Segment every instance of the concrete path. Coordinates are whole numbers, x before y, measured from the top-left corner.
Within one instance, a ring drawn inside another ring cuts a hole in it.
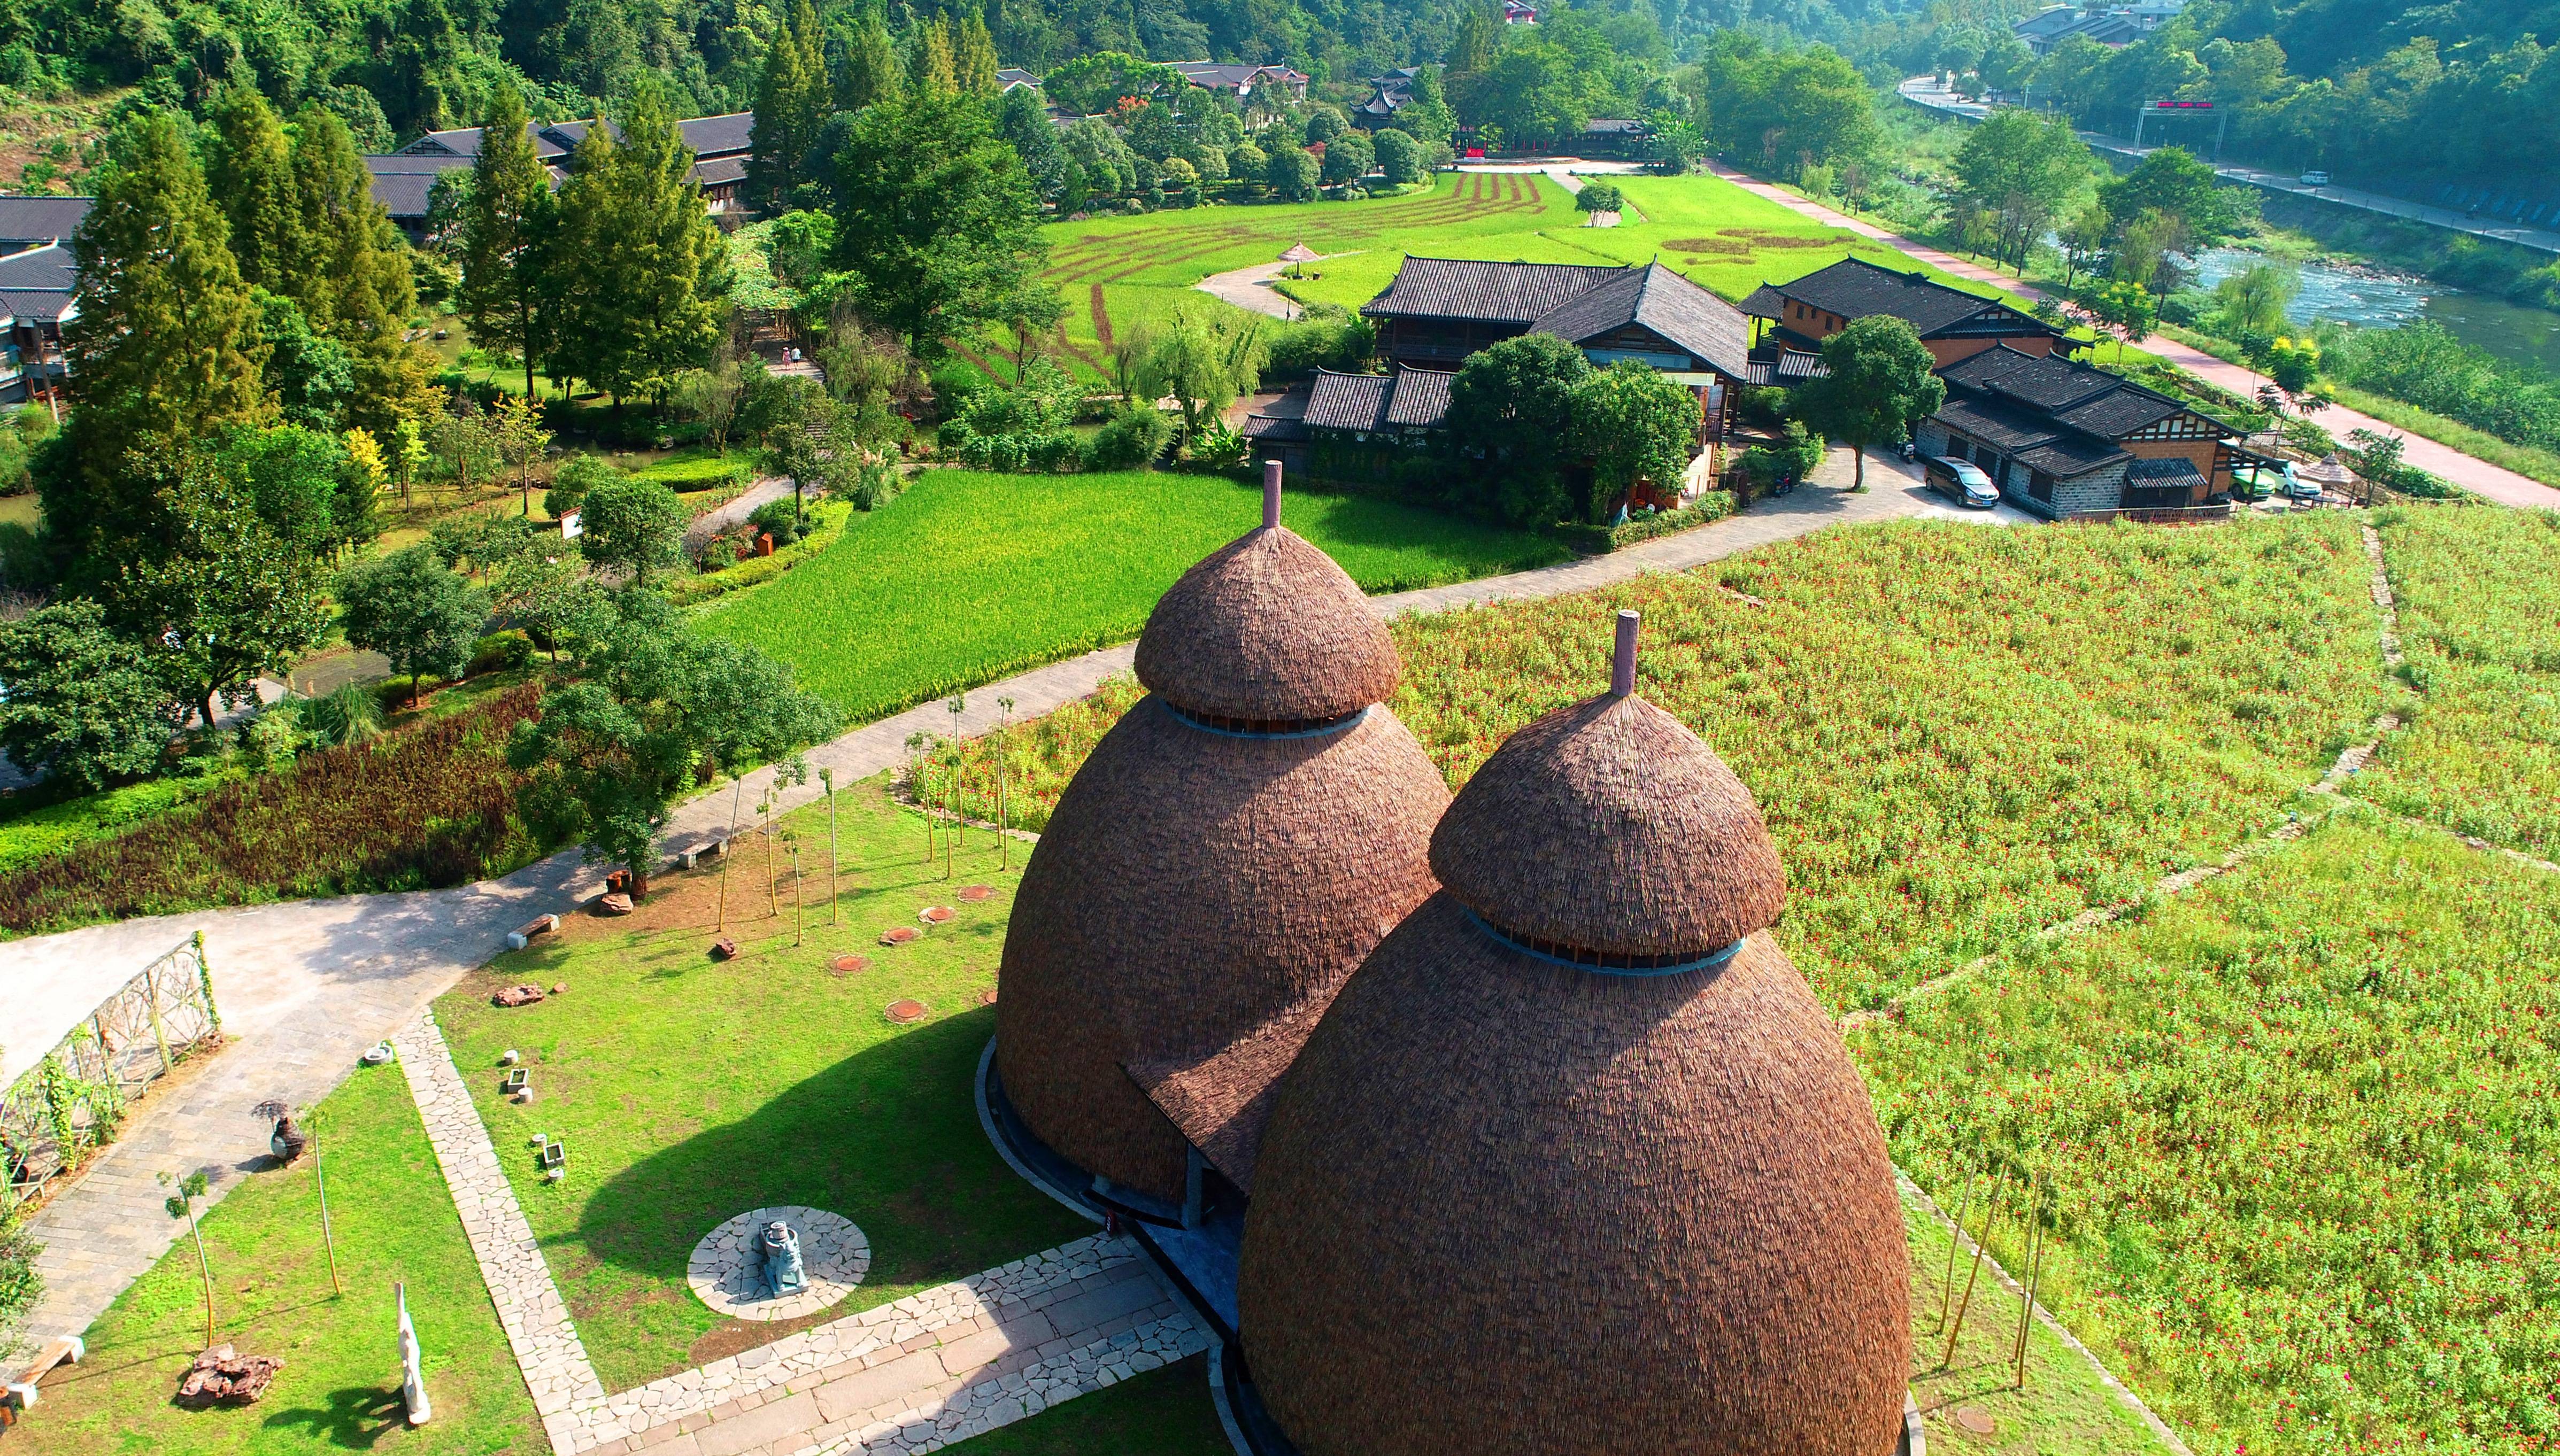
[[[400,1030],[456,979],[502,950],[506,933],[541,913],[569,911],[600,890],[601,872],[570,850],[497,880],[446,891],[352,897],[166,916],[0,944],[0,1041],[10,1070],[29,1066],[145,963],[202,930],[226,1028],[236,1043],[135,1109],[121,1140],[35,1222],[49,1293],[30,1329],[38,1335],[82,1332],[129,1282],[154,1263],[175,1237],[152,1174],[211,1166],[217,1201],[264,1156],[266,1130],[246,1109],[267,1096],[312,1103],[337,1085],[365,1048]],[[1372,599],[1385,616],[1589,590],[1651,571],[1682,570],[1838,523],[1919,516],[2005,523],[2027,519],[2015,510],[1960,511],[1921,488],[1910,468],[1889,457],[1869,458],[1867,494],[1846,494],[1850,456],[1835,451],[1807,486],[1722,521],[1610,554],[1520,573]],[[1038,716],[1092,692],[1107,675],[1132,670],[1135,645],[1124,643],[968,691],[957,723],[945,702],[928,702],[808,751],[809,781],[779,789],[780,812],[821,798],[819,767],[850,784],[901,764],[908,735],[982,734],[997,726],[1008,696],[1015,722]],[[728,830],[733,801],[751,805],[775,781],[769,767],[678,807],[664,838],[676,847]]]
[[[787,478],[759,478],[736,498],[698,516],[686,530],[682,547],[689,557],[697,552],[715,536],[730,526],[743,521],[765,503],[790,496],[793,483]]]
[[[2358,427],[2404,438],[2406,462],[2491,501],[2510,507],[2560,510],[2560,491],[2338,404],[2320,411],[2319,423],[2340,438]],[[1826,207],[1716,163],[1709,164],[1715,175],[1811,218],[1882,242],[1956,276],[1993,285],[2032,302],[2051,296],[2014,278]],[[2245,397],[2253,397],[2265,377],[2166,338],[2152,338],[2138,348]]]
[[[1282,271],[1294,265],[1279,260],[1208,275],[1192,286],[1240,308],[1282,320],[1295,320],[1302,311],[1297,303],[1278,291],[1277,283]],[[1317,259],[1346,256],[1351,254],[1329,254]]]

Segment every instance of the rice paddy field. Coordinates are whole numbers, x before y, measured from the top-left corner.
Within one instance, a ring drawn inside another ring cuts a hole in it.
[[[1622,179],[1643,218],[1614,229],[1589,228],[1562,187],[1541,174],[1447,173],[1422,192],[1353,203],[1223,207],[1054,223],[1045,229],[1051,256],[1047,273],[1069,306],[1055,343],[1060,358],[1092,378],[1107,378],[1112,342],[1184,299],[1205,301],[1192,286],[1210,274],[1272,261],[1297,242],[1327,256],[1282,289],[1301,303],[1331,303],[1356,310],[1385,287],[1405,254],[1506,260],[1614,264],[1660,259],[1731,299],[1739,300],[1764,280],[1789,278],[1849,255],[1918,267],[1891,249],[1842,229],[1827,227],[1712,176]],[[991,373],[1011,372],[1001,347],[992,343],[968,354]]]
[[[1612,613],[1630,606],[1646,615],[1642,690],[1702,733],[1754,790],[1788,862],[1793,898],[1780,938],[1835,1010],[1861,1009],[2089,908],[2138,898],[2158,877],[2210,859],[2278,820],[2389,700],[2355,522],[2328,512],[2234,522],[2227,530],[2177,532],[2136,527],[1997,530],[1922,521],[1823,532],[1737,556],[1704,573],[1657,575],[1595,593],[1398,620],[1393,629],[1407,671],[1392,705],[1456,787],[1518,726],[1604,686]],[[1126,684],[1017,731],[1014,782],[1023,822],[1036,827],[1085,751],[1136,695]],[[992,797],[992,743],[974,742],[965,769],[973,801]]]
[[[2560,515],[2462,506],[2403,506],[2378,513],[2410,681],[2423,695],[2410,725],[2387,741],[2375,764],[2353,781],[2353,791],[2393,809],[2547,859],[2560,859]]]
[[[2350,806],[2292,845],[2112,931],[2026,953],[1852,1037],[1899,1163],[1951,1202],[1968,1167],[1993,1158],[2051,1180],[2059,1221],[2045,1275],[2069,1321],[2201,1451],[2219,1456],[2417,1451],[2522,1456],[2560,1447],[2560,877]]]
[[[1259,490],[1221,477],[1151,473],[1016,477],[940,469],[927,472],[887,509],[854,515],[834,543],[784,576],[707,607],[700,620],[709,631],[755,644],[795,667],[800,682],[862,721],[1022,669],[1137,636],[1160,594],[1200,558],[1260,522]],[[1566,555],[1551,539],[1369,498],[1297,493],[1284,506],[1287,525],[1331,553],[1365,591],[1403,590],[1548,564]]]

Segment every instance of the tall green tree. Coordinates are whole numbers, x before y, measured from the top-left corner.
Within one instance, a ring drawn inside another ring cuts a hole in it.
[[[1532,333],[1500,342],[1466,359],[1450,385],[1449,440],[1459,455],[1460,494],[1489,512],[1518,524],[1543,527],[1565,517],[1572,506],[1561,475],[1573,437],[1577,389],[1592,373],[1588,360],[1568,342],[1551,335]]]
[[[2150,213],[2159,213],[2183,224],[2184,235],[2195,247],[2207,247],[2231,237],[2246,224],[2254,210],[2246,188],[2219,186],[2214,168],[2179,147],[2169,146],[2148,153],[2134,171],[2099,187],[2099,201],[2120,232]]]
[[[304,250],[301,215],[288,140],[281,122],[263,95],[249,85],[233,83],[220,92],[215,106],[216,140],[208,159],[208,183],[228,218],[231,246],[244,282],[283,292]]]
[[[645,585],[653,572],[676,564],[691,513],[663,482],[620,476],[599,482],[589,489],[580,505],[581,524],[580,547],[589,562],[602,569],[627,572],[632,580]]]
[[[859,116],[838,162],[835,182],[836,265],[851,274],[869,315],[902,335],[918,357],[939,357],[947,340],[999,316],[1007,298],[1037,273],[1045,259],[1038,201],[1016,149],[995,135],[984,103],[954,94],[919,94],[899,105],[876,105]]]
[[[1968,133],[1952,164],[1962,197],[1998,218],[1997,255],[2022,267],[2032,247],[2092,167],[2092,154],[2072,130],[2068,118],[2057,115],[2044,119],[2017,108],[1998,109]]]
[[[1795,390],[1799,408],[1815,429],[1851,446],[1856,460],[1852,490],[1863,491],[1863,463],[1866,450],[1904,440],[1914,424],[1943,405],[1947,386],[1934,372],[1935,361],[1909,322],[1889,315],[1874,315],[1854,321],[1823,342],[1823,356],[1830,374]]]
[[[963,94],[992,99],[998,92],[998,58],[993,38],[982,16],[974,11],[964,17],[957,29],[954,45],[954,68],[958,88]]]
[[[337,587],[344,631],[351,646],[384,654],[396,669],[410,676],[410,702],[415,703],[421,673],[450,674],[464,664],[491,607],[488,594],[447,568],[428,545],[419,544],[356,566],[339,576]]]
[[[1667,490],[1676,487],[1696,450],[1702,414],[1695,394],[1640,362],[1621,361],[1588,376],[1573,392],[1574,441],[1592,463],[1592,486],[1585,508],[1586,520],[1606,524],[1643,480]]]
[[[898,101],[905,89],[903,70],[898,60],[895,42],[877,11],[871,11],[851,37],[845,49],[844,63],[834,77],[835,105],[839,111],[858,111],[875,103]]]
[[[957,95],[959,91],[955,37],[948,15],[944,14],[931,21],[916,26],[910,38],[910,90],[919,99],[944,99]]]
[[[820,23],[809,0],[797,0],[768,49],[754,104],[753,147],[746,184],[748,192],[768,208],[779,208],[804,178],[801,171],[832,109],[833,93],[820,47]]]
[[[553,352],[573,373],[621,396],[641,387],[662,388],[676,373],[707,361],[719,341],[728,282],[724,248],[690,173],[694,154],[684,145],[663,87],[645,80],[633,93],[618,144],[601,123],[591,128],[577,150],[574,172],[560,194],[556,242],[547,271],[555,321]]]
[[[416,309],[415,284],[404,243],[372,192],[372,178],[343,119],[317,103],[306,105],[295,117],[292,155],[303,246],[296,274],[275,290],[296,298],[315,329],[341,342],[350,352],[359,389],[347,412],[351,421],[385,437],[395,434],[400,417],[421,417],[431,406],[427,356],[405,337],[407,321]]]
[[[541,342],[537,311],[544,294],[542,242],[553,218],[550,177],[535,155],[521,95],[513,85],[496,87],[485,125],[459,231],[462,282],[455,301],[476,342],[485,348],[513,348],[523,356],[526,396],[533,396],[535,361]]]
[[[153,771],[173,734],[178,716],[170,693],[147,649],[107,629],[98,603],[74,597],[0,626],[0,747],[18,771],[92,791]]]

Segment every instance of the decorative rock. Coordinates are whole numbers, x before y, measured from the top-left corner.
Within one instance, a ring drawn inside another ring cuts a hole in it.
[[[883,932],[879,941],[881,945],[894,946],[908,944],[920,938],[921,932],[911,927],[899,926]]]
[[[714,942],[709,950],[710,957],[718,961],[726,961],[734,958],[738,953],[738,948],[732,940],[723,938]]]
[[[239,1357],[231,1344],[224,1344],[203,1352],[184,1375],[177,1393],[180,1402],[197,1406],[222,1401],[240,1404],[253,1403],[265,1392],[274,1376],[286,1364],[279,1358],[259,1356]]]
[[[493,1004],[502,1007],[518,1007],[538,1003],[546,998],[546,992],[537,984],[520,984],[503,988],[492,996]]]
[[[855,974],[867,969],[872,961],[867,957],[852,953],[845,953],[835,956],[831,963],[831,967],[837,974]]]
[[[992,898],[994,891],[992,887],[981,884],[974,884],[960,888],[956,895],[960,901],[970,903],[980,903]]]
[[[565,994],[567,988],[564,982],[555,982],[551,988],[551,994],[557,996]]]
[[[617,917],[633,913],[633,901],[627,893],[609,892],[598,898],[594,904],[593,913],[600,917]]]
[[[938,925],[947,923],[955,917],[956,913],[950,906],[930,906],[920,911],[918,919],[928,925]]]
[[[521,1053],[517,1050],[511,1048],[502,1053],[497,1064],[504,1067],[515,1067],[521,1060]]]
[[[982,1006],[993,1006],[998,1003],[999,991],[997,987],[990,987],[979,993],[977,1003]]]
[[[535,1091],[528,1086],[517,1089],[510,1093],[510,1100],[514,1103],[520,1105],[530,1104],[535,1098]]]
[[[833,1213],[800,1205],[752,1210],[725,1221],[697,1243],[688,1263],[688,1284],[710,1309],[736,1319],[765,1322],[795,1319],[838,1303],[857,1287],[870,1270],[872,1254],[867,1237],[855,1224]],[[771,1293],[758,1247],[771,1226],[779,1223],[798,1238],[801,1284],[785,1293]]]
[[[923,1019],[928,1013],[928,1008],[921,1002],[911,999],[899,999],[885,1008],[884,1015],[893,1024],[909,1024]]]

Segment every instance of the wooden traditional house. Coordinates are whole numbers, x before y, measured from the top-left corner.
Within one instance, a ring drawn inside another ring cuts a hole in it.
[[[1943,408],[1920,423],[1915,433],[1919,449],[1926,454],[1972,461],[1994,480],[2007,500],[2032,512],[2054,519],[2126,514],[2170,520],[2227,514],[2232,464],[2247,453],[2230,428],[2176,400],[2113,373],[2057,356],[2028,354],[2002,345],[1971,356],[1939,371],[1949,392]]]
[[[1817,354],[1823,341],[1858,319],[1880,314],[1902,318],[1914,326],[1939,367],[1999,345],[2035,356],[2050,353],[2063,332],[2005,303],[1947,286],[1920,272],[1891,269],[1850,257],[1784,284],[1765,284],[1744,300],[1739,311],[1772,327],[1756,331],[1754,358],[1773,364],[1792,354]]]

